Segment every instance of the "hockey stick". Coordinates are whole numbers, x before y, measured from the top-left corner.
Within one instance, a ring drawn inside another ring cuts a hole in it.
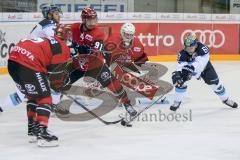
[[[122,118],[118,120],[109,122],[110,121],[106,121],[101,118],[97,115],[82,104],[74,98],[72,96],[65,94],[64,95],[66,96],[70,99],[72,100],[78,105],[93,116],[106,125],[116,124],[122,121],[124,119]]]
[[[125,126],[130,127],[133,125],[129,124],[134,121],[136,118],[140,116],[140,114],[141,114],[148,109],[154,105],[157,101],[161,99],[164,95],[162,95],[160,96],[149,105],[143,108],[142,110],[138,111],[137,115],[133,116],[132,118],[131,116],[129,120],[124,119],[126,120],[123,119],[125,118],[121,117],[122,118],[121,125]]]

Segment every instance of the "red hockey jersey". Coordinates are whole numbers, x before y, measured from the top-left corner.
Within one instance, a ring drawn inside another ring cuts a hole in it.
[[[57,37],[53,37],[50,39],[44,39],[40,38],[33,40],[26,39],[22,40],[18,43],[16,45],[10,53],[9,55],[9,59],[38,72],[47,73],[50,68],[52,69],[57,66],[57,65],[62,64],[71,60],[70,55],[70,51],[65,42],[61,40]]]
[[[85,32],[83,31],[81,23],[73,23],[75,24],[71,24],[72,33],[73,41],[74,42],[78,43],[78,45],[86,45],[91,46],[93,45],[95,41],[101,41],[103,42],[106,38],[106,36],[103,30],[98,27],[95,28],[91,30]]]
[[[115,34],[108,38],[108,39],[105,43],[105,50],[109,51],[110,56],[108,64],[110,64],[114,62],[121,63],[128,63],[135,62],[136,64],[141,63],[143,63],[148,60],[147,56],[144,52],[144,48],[142,44],[138,38],[136,36],[132,41],[131,45],[129,48],[125,48],[124,45],[124,43],[120,35],[121,34]]]

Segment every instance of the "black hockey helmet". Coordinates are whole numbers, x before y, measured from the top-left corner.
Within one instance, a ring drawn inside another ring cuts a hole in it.
[[[44,18],[48,18],[48,13],[52,12],[57,11],[61,13],[62,13],[61,8],[59,8],[59,7],[52,4],[48,4],[42,7],[42,13]]]

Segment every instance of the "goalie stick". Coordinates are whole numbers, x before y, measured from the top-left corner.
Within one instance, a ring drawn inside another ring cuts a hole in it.
[[[116,124],[122,121],[123,119],[122,117],[121,119],[114,121],[106,121],[101,118],[96,114],[90,110],[74,98],[72,96],[65,94],[64,95],[66,96],[70,99],[72,100],[78,105],[89,113],[100,121],[106,125],[109,125]]]

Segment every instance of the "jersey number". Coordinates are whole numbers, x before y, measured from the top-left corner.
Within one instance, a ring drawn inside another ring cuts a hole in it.
[[[205,47],[202,47],[202,50],[206,53],[210,52],[209,51],[209,48],[207,46],[203,46]]]

